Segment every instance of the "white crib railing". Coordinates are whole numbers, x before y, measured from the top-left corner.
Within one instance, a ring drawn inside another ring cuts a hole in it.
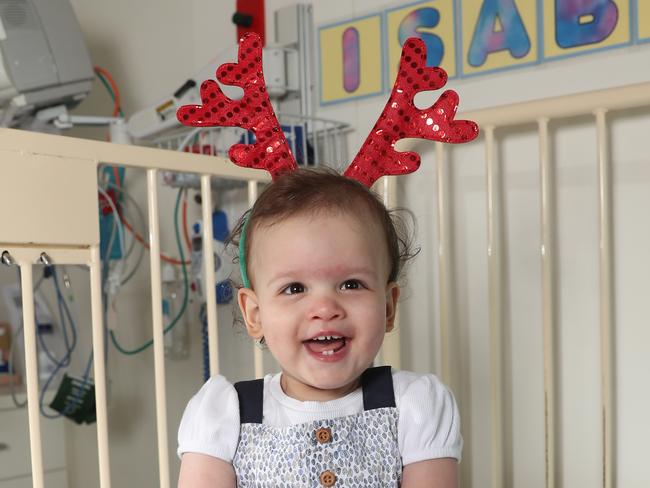
[[[248,200],[250,206],[256,201],[258,182],[267,182],[271,180],[266,172],[240,168],[223,158],[157,149],[122,145],[7,129],[0,131],[0,152],[2,159],[2,178],[0,182],[0,208],[5,209],[0,234],[0,252],[3,264],[20,266],[24,308],[26,376],[33,487],[44,487],[38,394],[37,351],[35,329],[32,265],[37,264],[81,264],[90,268],[93,354],[96,399],[100,487],[111,487],[106,400],[106,380],[102,310],[97,187],[97,170],[100,163],[146,169],[149,231],[156,414],[160,488],[169,488],[170,480],[167,448],[168,444],[163,326],[161,294],[160,235],[158,208],[158,172],[162,170],[196,174],[200,176],[203,224],[203,268],[206,283],[215,282],[212,218],[212,177],[248,182]],[[215,287],[206,286],[210,374],[219,374],[218,328]],[[384,359],[399,367],[398,348],[393,337],[392,344],[384,349]],[[254,370],[257,377],[264,375],[263,357],[259,348],[254,348]]]
[[[268,181],[267,175],[263,172],[239,168],[224,159],[163,150],[121,145],[4,129],[0,133],[0,151],[2,155],[2,178],[0,182],[0,207],[5,209],[0,234],[0,253],[5,264],[20,266],[24,307],[26,375],[33,487],[43,488],[43,469],[38,394],[37,354],[34,315],[32,265],[37,264],[81,264],[90,267],[94,368],[96,399],[100,487],[111,487],[106,402],[106,381],[102,314],[97,185],[97,169],[99,164],[109,164],[146,169],[147,175],[151,278],[157,431],[160,487],[170,487],[169,473],[163,326],[161,306],[160,235],[158,212],[157,177],[158,170],[181,171],[201,175],[203,216],[204,270],[208,282],[214,282],[213,242],[211,221],[212,205],[210,181],[212,176],[250,182],[251,190],[260,181]],[[218,373],[217,323],[215,288],[207,286],[206,291],[209,332],[211,374]]]
[[[490,487],[498,488],[504,487],[503,418],[502,395],[502,342],[503,298],[502,255],[503,227],[501,222],[503,194],[499,184],[499,168],[495,156],[495,129],[537,122],[539,142],[541,212],[540,221],[541,231],[540,254],[542,266],[543,342],[544,358],[545,466],[547,488],[554,488],[557,483],[557,451],[556,390],[554,364],[556,360],[555,339],[556,296],[557,282],[553,272],[557,263],[553,245],[557,225],[553,217],[553,188],[549,150],[548,123],[555,120],[586,114],[593,114],[597,132],[599,189],[600,317],[602,412],[602,443],[603,455],[602,472],[603,488],[612,488],[614,484],[614,449],[613,413],[614,409],[612,339],[613,330],[612,207],[612,192],[611,169],[608,152],[606,112],[650,105],[650,82],[624,87],[528,102],[462,113],[462,118],[476,121],[482,131],[485,144],[488,236],[487,245],[490,342],[491,439],[492,461]],[[447,179],[443,144],[437,144],[438,170],[439,278],[442,375],[445,381],[450,382],[449,332],[451,327],[448,310],[453,299],[448,273],[452,266],[449,239],[451,202],[444,184]]]

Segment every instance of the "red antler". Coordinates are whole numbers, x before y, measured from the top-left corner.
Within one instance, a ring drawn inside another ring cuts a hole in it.
[[[255,144],[237,144],[231,147],[229,154],[231,161],[240,166],[264,169],[270,172],[273,178],[297,168],[296,164],[272,107],[267,93],[262,70],[262,44],[257,34],[250,33],[242,37],[239,47],[238,63],[227,63],[219,67],[216,72],[216,77],[221,83],[242,87],[245,95],[239,100],[232,100],[225,96],[217,82],[213,80],[207,80],[202,83],[200,91],[203,105],[184,105],[177,110],[177,118],[182,124],[201,127],[216,126],[236,126],[252,131],[256,138]]]
[[[457,121],[453,120],[457,110],[458,96],[454,91],[448,90],[443,93],[432,107],[421,111],[415,106],[414,97],[419,91],[436,90],[444,86],[447,80],[447,74],[442,68],[425,68],[426,56],[426,48],[424,42],[417,38],[410,38],[404,43],[398,74],[390,97],[381,115],[355,158],[345,172],[345,176],[357,180],[369,187],[381,176],[405,174],[415,171],[420,166],[420,157],[414,152],[398,152],[393,148],[397,140],[409,137],[413,137],[443,142],[459,143],[472,141],[478,134],[478,128],[475,122],[462,120]]]

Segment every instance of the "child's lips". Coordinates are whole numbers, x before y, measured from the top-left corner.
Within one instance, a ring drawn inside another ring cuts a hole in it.
[[[345,337],[340,337],[323,340],[308,340],[303,342],[305,348],[312,356],[321,361],[330,362],[339,360],[346,355],[350,339]]]

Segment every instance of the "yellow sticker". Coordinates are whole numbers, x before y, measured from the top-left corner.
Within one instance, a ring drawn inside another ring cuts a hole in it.
[[[156,109],[156,111],[161,119],[165,120],[171,117],[175,117],[176,112],[176,108],[173,100],[170,99],[163,103],[159,105]]]
[[[319,28],[319,38],[321,90],[321,104],[339,102],[380,93],[383,91],[382,16],[378,14]]]
[[[638,36],[640,40],[650,40],[650,0],[638,0],[637,7],[637,20]]]
[[[463,74],[473,74],[501,69],[535,62],[538,56],[537,31],[536,0],[464,0],[461,4],[463,55]]]
[[[543,2],[544,28],[544,54],[546,58],[562,56],[615,46],[630,42],[631,38],[629,17],[630,9],[630,0],[589,0],[582,2],[578,9],[571,5],[576,2],[557,2],[553,1]]]
[[[427,50],[427,66],[440,66],[446,71],[449,77],[455,77],[457,73],[456,66],[456,48],[454,38],[454,27],[456,23],[453,0],[430,0],[403,7],[390,10],[386,13],[388,48],[389,55],[388,66],[389,81],[395,79],[399,63],[403,42],[410,37],[420,37],[425,43]]]

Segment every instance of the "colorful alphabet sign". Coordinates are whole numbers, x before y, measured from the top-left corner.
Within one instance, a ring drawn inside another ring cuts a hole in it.
[[[550,58],[599,49],[624,45],[630,43],[631,39],[629,20],[629,1],[617,0],[557,0],[544,3],[544,53],[546,58]]]
[[[464,52],[462,69],[464,74],[473,74],[534,63],[538,59],[537,37],[536,0],[488,0],[484,1],[466,1],[462,3],[462,29]]]
[[[383,93],[383,56],[382,52],[383,40],[383,18],[380,14],[366,17],[320,29],[319,36],[321,68],[327,66],[326,70],[321,69],[321,102],[326,103],[341,101]]]
[[[386,12],[386,21],[388,52],[388,79],[393,80],[395,78],[404,41],[410,37],[419,37],[424,41],[427,48],[427,66],[441,66],[451,78],[456,76],[456,53],[454,39],[454,32],[455,16],[453,0],[434,0],[404,7],[395,8]]]
[[[638,37],[640,41],[645,42],[650,42],[650,0],[638,0],[637,9],[637,15],[636,15],[638,23],[637,26]]]
[[[563,57],[588,54],[598,50],[614,48],[642,42],[650,42],[650,0],[430,0],[404,5],[400,5],[360,18],[319,27],[320,50],[321,104],[336,103],[380,93],[391,87],[382,80],[394,80],[403,42],[409,37],[420,37],[427,46],[427,64],[444,67],[450,78],[480,75],[500,70],[547,62]]]

